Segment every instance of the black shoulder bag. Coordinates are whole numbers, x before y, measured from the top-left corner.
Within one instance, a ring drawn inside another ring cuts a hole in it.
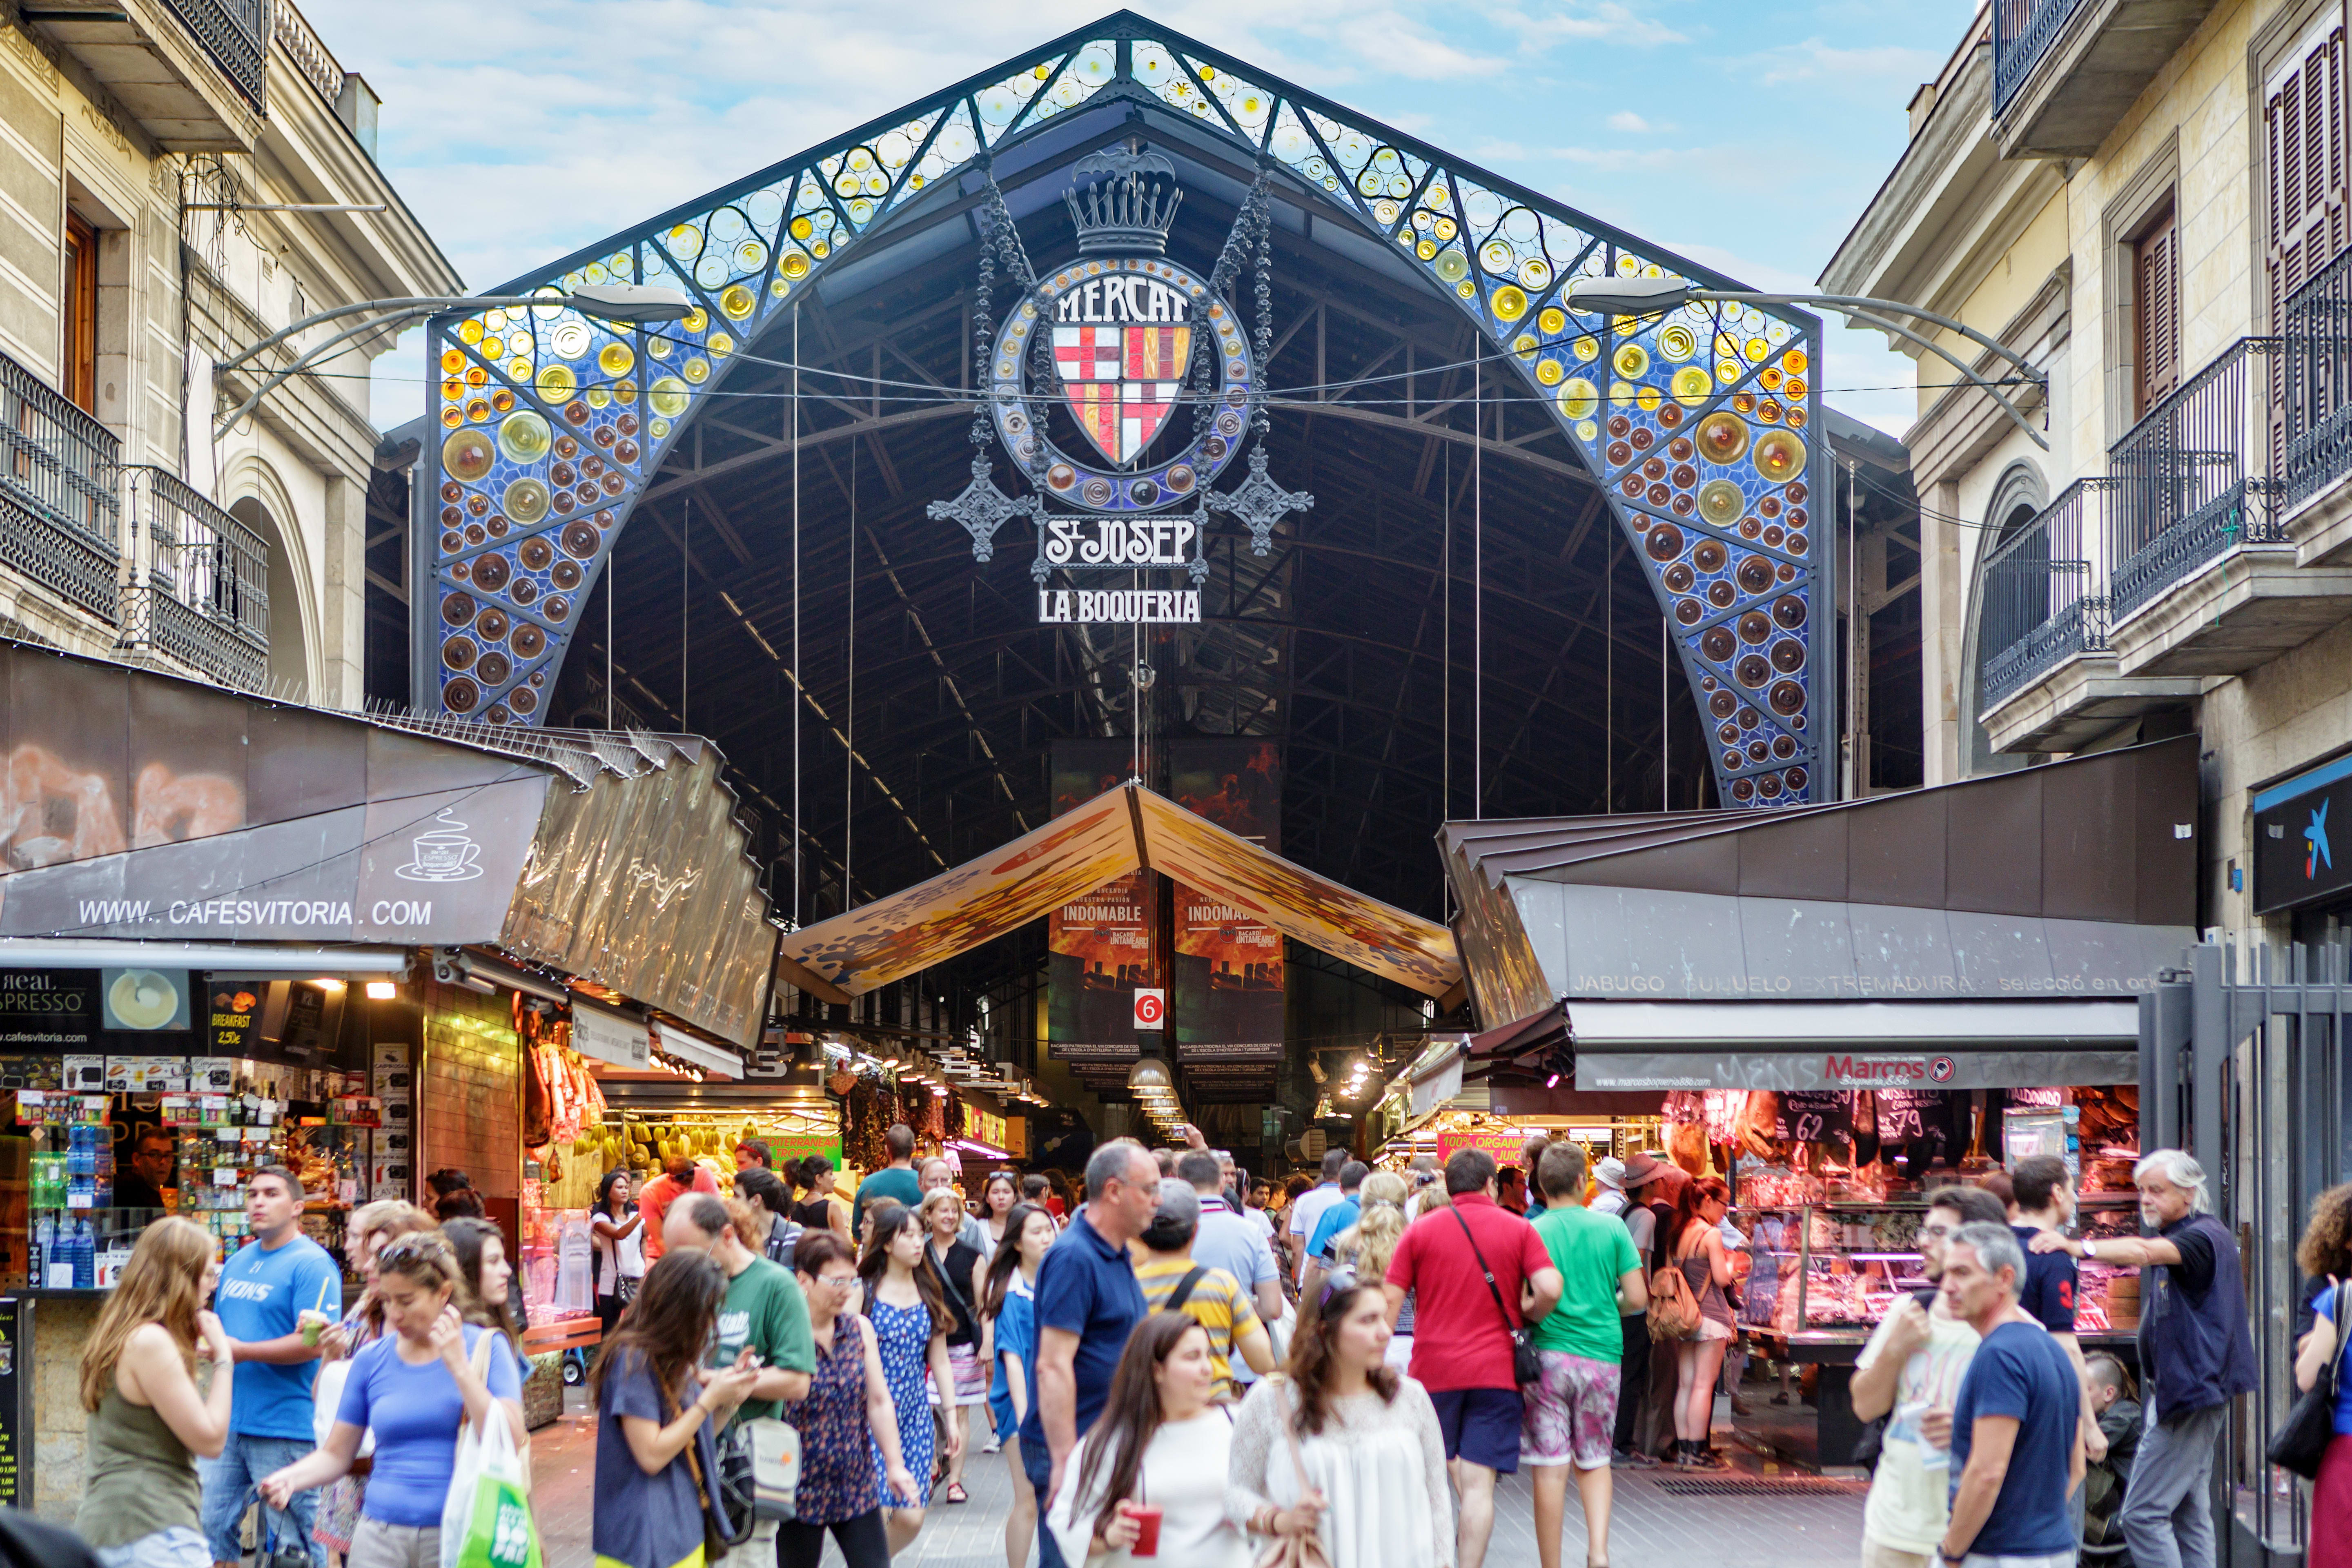
[[[2352,1339],[2345,1325],[2346,1287],[2337,1286],[2332,1317],[2338,1340],[2326,1376],[2300,1394],[2281,1426],[2271,1438],[2267,1449],[2268,1461],[2307,1479],[2315,1479],[2326,1450],[2335,1436],[2334,1421],[2347,1339]]]
[[[1504,1302],[1496,1278],[1486,1264],[1466,1221],[1457,1208],[1452,1213],[1465,1232],[1495,1302],[1503,1318],[1512,1346],[1512,1362],[1515,1383],[1522,1388],[1539,1382],[1542,1374],[1540,1356],[1527,1328],[1513,1326],[1510,1311]]]
[[[1206,1266],[1195,1265],[1180,1279],[1167,1300],[1157,1310],[1167,1312],[1181,1311],[1190,1296],[1207,1271]]]

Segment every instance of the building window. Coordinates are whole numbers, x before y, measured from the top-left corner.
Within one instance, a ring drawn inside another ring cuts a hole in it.
[[[2179,385],[2179,294],[2178,231],[2173,209],[2168,204],[2133,241],[2135,385],[2134,417],[2141,417]]]
[[[2272,330],[2281,327],[2284,300],[2344,249],[2347,241],[2344,74],[2345,32],[2338,14],[2305,37],[2300,48],[2272,76],[2265,104],[2267,260]]]
[[[96,232],[92,226],[69,211],[67,229],[59,389],[81,409],[95,415],[98,300],[98,250]]]

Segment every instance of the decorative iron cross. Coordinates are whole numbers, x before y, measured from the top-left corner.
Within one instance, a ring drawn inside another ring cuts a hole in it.
[[[1262,556],[1270,552],[1272,530],[1284,515],[1293,510],[1310,509],[1315,501],[1311,494],[1287,490],[1268,477],[1266,448],[1261,442],[1249,454],[1250,477],[1231,492],[1208,491],[1202,500],[1208,509],[1229,514],[1249,529],[1253,553]]]
[[[992,467],[985,455],[976,455],[971,463],[972,480],[953,501],[933,501],[926,508],[929,519],[955,521],[971,535],[974,560],[984,563],[992,559],[993,535],[1009,518],[1018,515],[1036,516],[1040,502],[1034,495],[1015,499],[1005,496],[992,482]]]

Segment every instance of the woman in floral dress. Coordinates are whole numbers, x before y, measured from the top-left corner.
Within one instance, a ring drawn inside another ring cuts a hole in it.
[[[848,1307],[860,1287],[846,1244],[829,1231],[804,1230],[795,1247],[794,1267],[807,1303],[817,1361],[807,1395],[785,1408],[785,1416],[802,1434],[802,1453],[795,1520],[778,1526],[779,1568],[818,1568],[826,1532],[830,1531],[849,1568],[888,1568],[890,1553],[881,1505],[886,1495],[908,1502],[920,1497],[917,1482],[902,1461],[898,1420],[873,1326]],[[875,1454],[879,1451],[882,1483],[877,1487]]]
[[[918,1495],[911,1505],[886,1510],[889,1552],[894,1557],[912,1542],[923,1524],[939,1444],[925,1384],[926,1368],[940,1388],[954,1387],[945,1335],[955,1321],[936,1277],[923,1265],[925,1236],[918,1212],[898,1204],[885,1204],[874,1210],[858,1270],[864,1288],[864,1309],[877,1343],[880,1364],[896,1411],[904,1462],[918,1482]],[[951,1426],[945,1436],[946,1453],[953,1454],[959,1439]],[[877,1444],[873,1464],[878,1479],[886,1462]]]

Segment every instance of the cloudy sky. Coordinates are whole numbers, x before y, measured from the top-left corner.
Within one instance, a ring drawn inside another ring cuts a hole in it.
[[[1759,288],[1808,288],[1901,150],[1911,93],[1940,68],[1977,5],[1969,0],[1538,0],[1459,6],[1409,0],[1173,0],[1139,7],[1172,27]],[[499,283],[1101,16],[1109,0],[985,0],[886,5],[849,0],[300,0],[301,9],[346,68],[362,72],[383,99],[379,158],[470,289]],[[1822,384],[1832,403],[1899,434],[1911,417],[1910,364],[1871,335],[1835,331]],[[421,329],[378,364],[374,411],[388,426],[422,407]]]

